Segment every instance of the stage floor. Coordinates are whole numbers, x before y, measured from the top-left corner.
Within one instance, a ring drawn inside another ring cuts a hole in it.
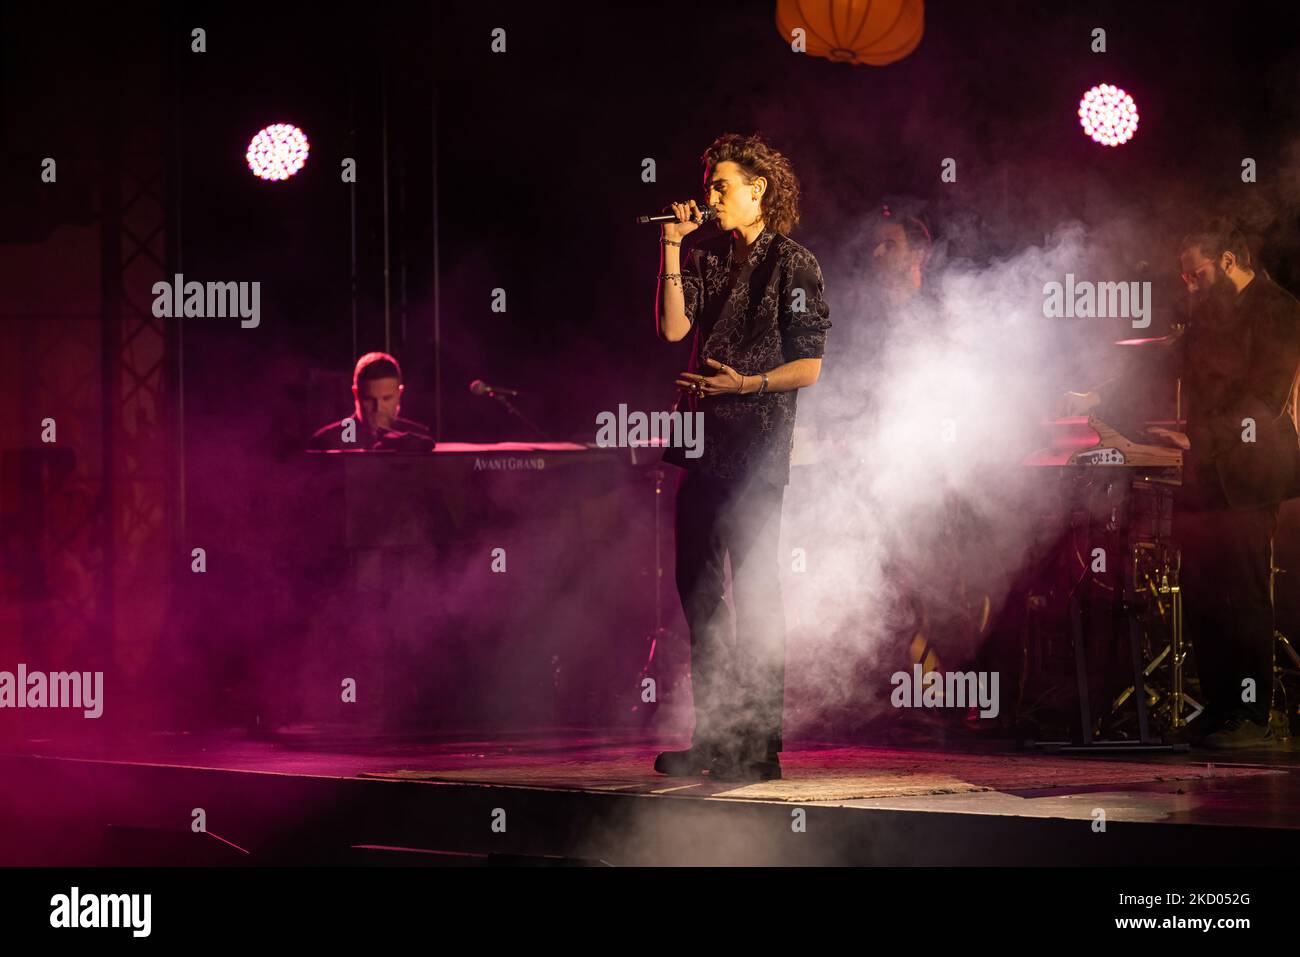
[[[790,740],[782,757],[784,780],[746,785],[658,775],[651,767],[657,751],[686,745],[625,732],[557,729],[528,733],[359,734],[307,726],[255,737],[244,734],[155,734],[131,743],[67,746],[32,740],[0,756],[0,799],[14,828],[0,835],[0,860],[33,864],[43,845],[28,838],[43,829],[78,832],[78,842],[58,842],[57,863],[115,863],[114,854],[129,854],[131,863],[167,863],[196,849],[188,826],[193,808],[203,807],[211,843],[204,845],[205,861],[216,863],[453,863],[507,861],[578,861],[613,864],[1275,864],[1300,848],[1300,751],[1285,746],[1258,752],[1097,755],[1038,754],[988,743],[963,749],[890,748]]]

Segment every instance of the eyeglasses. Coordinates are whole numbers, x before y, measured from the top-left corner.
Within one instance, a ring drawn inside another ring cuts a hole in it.
[[[1181,272],[1180,275],[1184,284],[1189,284],[1195,279],[1200,278],[1201,272],[1204,266],[1213,264],[1213,260],[1206,259],[1199,264],[1190,272]]]

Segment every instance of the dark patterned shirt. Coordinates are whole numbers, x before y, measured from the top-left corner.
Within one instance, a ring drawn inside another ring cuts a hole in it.
[[[709,377],[718,373],[703,360],[711,357],[745,375],[761,374],[800,358],[822,358],[829,321],[820,264],[806,248],[766,226],[751,248],[749,256],[730,287],[734,241],[730,232],[709,238],[692,245],[682,267],[685,312],[695,331],[690,370]],[[684,448],[672,447],[663,461],[729,481],[754,476],[783,487],[788,482],[798,390],[689,398],[688,412],[702,411],[704,424],[701,456],[687,459]]]

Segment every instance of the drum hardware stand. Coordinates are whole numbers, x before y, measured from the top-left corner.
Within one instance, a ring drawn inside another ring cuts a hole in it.
[[[1275,630],[1274,635],[1275,643],[1290,662],[1290,668],[1280,662],[1275,662],[1275,698],[1280,698],[1281,709],[1285,719],[1278,734],[1279,738],[1286,740],[1292,738],[1291,729],[1293,714],[1297,706],[1292,704],[1287,694],[1287,678],[1291,679],[1294,685],[1300,685],[1300,656],[1285,634]]]
[[[1287,699],[1285,679],[1289,677],[1300,681],[1300,655],[1285,634],[1275,628],[1274,633],[1275,648],[1280,647],[1284,657],[1291,661],[1291,669],[1279,663],[1275,652],[1274,676],[1275,686],[1280,688],[1285,709],[1286,721],[1283,726],[1285,738],[1289,739],[1294,708]],[[1289,416],[1296,431],[1300,435],[1300,366],[1294,373],[1284,413]],[[1275,564],[1276,543],[1274,535],[1270,538],[1269,581],[1270,604],[1276,614],[1275,591],[1276,574],[1286,572]]]
[[[1121,569],[1112,617],[1115,629],[1126,629],[1134,683],[1120,696],[1117,706],[1132,695],[1137,714],[1138,740],[1094,738],[1090,704],[1087,659],[1082,620],[1082,609],[1077,593],[1071,595],[1069,611],[1078,692],[1081,740],[1077,742],[1049,741],[1029,741],[1028,748],[1053,752],[1098,754],[1103,753],[1164,752],[1186,751],[1190,747],[1185,743],[1165,743],[1151,732],[1147,695],[1132,693],[1138,687],[1146,688],[1144,679],[1149,672],[1142,664],[1142,645],[1134,601],[1141,543],[1129,548],[1130,521],[1119,519],[1119,509],[1112,507],[1109,526],[1120,535],[1121,552],[1125,557],[1125,567]],[[1182,652],[1181,627],[1181,593],[1171,590],[1176,595],[1177,611],[1175,629],[1178,653]],[[1162,589],[1169,587],[1167,580],[1162,578]],[[1178,679],[1181,691],[1181,670]],[[1182,659],[1176,655],[1179,666]]]
[[[1158,605],[1162,598],[1167,598],[1169,605],[1168,615],[1170,640],[1143,671],[1144,678],[1150,678],[1167,659],[1169,664],[1167,694],[1162,694],[1162,689],[1143,682],[1149,706],[1158,704],[1157,711],[1168,716],[1168,729],[1173,730],[1187,727],[1191,722],[1183,717],[1185,704],[1196,710],[1192,720],[1204,709],[1185,689],[1184,668],[1188,652],[1184,640],[1182,594],[1178,579],[1180,559],[1172,570],[1174,584],[1170,584],[1171,571],[1167,554],[1158,568],[1160,584],[1156,586],[1154,573],[1146,575],[1146,584],[1153,601]],[[1134,686],[1130,685],[1115,700],[1111,713],[1117,712],[1134,692]],[[1141,543],[1133,554],[1136,568],[1139,549],[1153,547]]]
[[[1283,728],[1284,737],[1290,739],[1291,716],[1292,707],[1286,696],[1285,678],[1290,678],[1300,683],[1300,654],[1285,634],[1276,628],[1274,634],[1275,648],[1281,650],[1282,656],[1275,655],[1275,686],[1280,688],[1286,722]],[[1270,547],[1270,571],[1269,584],[1270,604],[1275,607],[1275,582],[1277,574],[1286,572],[1275,564],[1275,545],[1271,540]],[[1277,659],[1280,657],[1290,661],[1290,668]]]
[[[1276,630],[1274,634],[1275,640],[1282,649],[1287,658],[1292,662],[1292,668],[1288,669],[1278,666],[1283,672],[1293,671],[1300,676],[1300,652],[1299,654],[1284,633]]]

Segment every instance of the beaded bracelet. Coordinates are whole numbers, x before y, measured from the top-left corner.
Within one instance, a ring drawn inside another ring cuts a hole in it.
[[[671,246],[680,247],[681,243],[679,242],[668,240],[661,236],[660,241],[662,244]]]

